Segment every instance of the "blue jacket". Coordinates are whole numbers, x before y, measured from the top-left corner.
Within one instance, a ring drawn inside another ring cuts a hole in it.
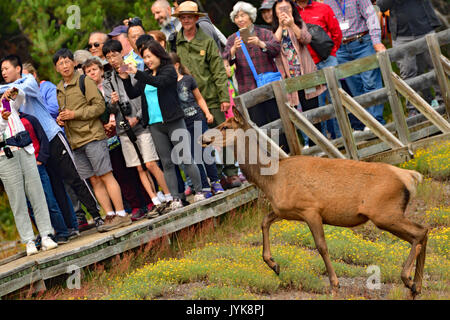
[[[25,74],[21,78],[12,83],[0,85],[0,94],[3,94],[7,89],[15,87],[21,90],[25,93],[26,99],[25,103],[20,107],[19,111],[25,113],[32,115],[38,119],[46,134],[49,141],[50,141],[56,136],[58,132],[63,132],[62,128],[58,125],[48,111],[44,102],[42,99],[39,87],[33,75]]]
[[[40,89],[41,97],[51,116],[56,120],[57,117],[59,113],[59,106],[57,100],[57,89],[56,85],[49,81],[41,81],[40,85]]]

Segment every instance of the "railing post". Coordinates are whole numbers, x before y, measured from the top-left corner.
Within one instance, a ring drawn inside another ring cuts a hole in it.
[[[349,118],[346,111],[343,106],[339,93],[339,85],[338,81],[334,67],[328,67],[323,69],[327,83],[328,90],[329,90],[332,102],[336,112],[336,117],[339,124],[340,129],[343,139],[345,148],[347,153],[347,157],[358,161],[358,156],[357,149],[350,124]]]
[[[440,46],[435,33],[426,35],[426,40],[434,67],[436,76],[446,108],[447,117],[450,119],[450,97],[449,86],[446,73],[442,64],[441,59],[441,53]]]
[[[285,108],[289,108],[287,96],[287,92],[283,81],[277,81],[271,83],[277,103],[283,127],[289,147],[290,153],[292,155],[301,155],[302,146],[299,140],[296,129],[290,119],[288,112]]]
[[[393,73],[390,59],[387,51],[377,53],[377,56],[385,86],[387,90],[388,100],[391,107],[392,113],[394,120],[399,139],[406,146],[410,141],[410,135],[405,116],[403,108],[396,91],[395,86],[391,77],[392,71]]]

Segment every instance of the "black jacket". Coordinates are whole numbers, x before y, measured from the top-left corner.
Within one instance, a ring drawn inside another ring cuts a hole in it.
[[[439,21],[429,0],[377,0],[376,4],[382,12],[390,10],[389,26],[393,40],[396,40],[397,36],[418,36],[425,35],[441,25],[440,21]]]
[[[163,118],[163,122],[170,122],[184,118],[184,113],[180,106],[179,98],[177,90],[177,74],[173,65],[166,65],[158,69],[156,76],[152,76],[151,71],[137,71],[134,79],[138,80],[134,87],[132,84],[130,78],[124,80],[124,86],[128,96],[131,99],[141,96],[142,104],[142,115],[141,124],[145,127],[149,124],[149,120],[147,100],[144,91],[147,84],[157,88],[158,101],[160,106],[161,113]]]

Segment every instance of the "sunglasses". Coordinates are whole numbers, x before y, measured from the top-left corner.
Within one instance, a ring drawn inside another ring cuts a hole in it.
[[[137,26],[141,26],[141,27],[143,26],[142,21],[139,17],[135,17],[131,19],[128,22],[128,27]]]
[[[87,48],[90,49],[93,47],[94,47],[98,48],[100,45],[100,43],[96,42],[93,44],[89,44],[88,43]]]

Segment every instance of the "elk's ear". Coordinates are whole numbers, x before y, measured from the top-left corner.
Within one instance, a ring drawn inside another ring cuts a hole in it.
[[[242,115],[238,109],[234,106],[232,108],[235,120],[240,124],[241,124],[241,125],[245,123],[244,117]]]

